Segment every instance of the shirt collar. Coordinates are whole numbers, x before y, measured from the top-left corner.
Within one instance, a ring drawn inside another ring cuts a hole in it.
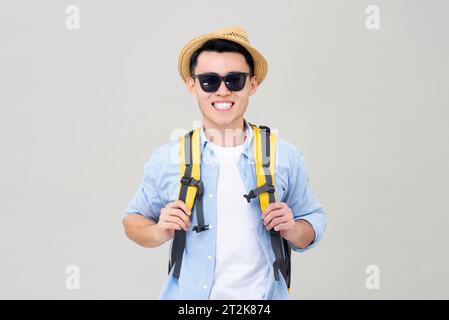
[[[252,128],[244,118],[244,124],[247,132],[247,136],[243,146],[243,155],[250,159],[254,159],[254,156],[252,151],[253,139],[254,133]],[[208,144],[212,143],[206,138],[205,132],[203,124],[201,124],[200,136],[201,140],[201,153],[204,154],[204,153],[205,148],[208,148]]]

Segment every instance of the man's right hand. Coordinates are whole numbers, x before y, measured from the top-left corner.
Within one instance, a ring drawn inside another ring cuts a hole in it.
[[[177,200],[177,201],[169,203],[163,208],[161,210],[158,225],[157,223],[158,228],[157,237],[160,242],[165,242],[173,238],[176,230],[183,230],[187,231],[190,226],[190,218],[191,212],[185,203],[181,200]]]

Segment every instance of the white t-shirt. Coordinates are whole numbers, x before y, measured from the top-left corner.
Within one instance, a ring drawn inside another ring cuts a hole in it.
[[[257,231],[254,217],[250,216],[255,213],[250,210],[250,205],[243,196],[247,191],[244,186],[237,163],[243,151],[243,144],[235,147],[224,147],[211,143],[216,157],[219,170],[217,185],[217,235],[215,276],[209,299],[264,299],[269,271],[269,266],[257,237]]]

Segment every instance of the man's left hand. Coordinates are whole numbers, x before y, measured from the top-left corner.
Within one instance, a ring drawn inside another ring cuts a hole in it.
[[[287,240],[292,240],[298,237],[297,233],[298,231],[295,220],[293,218],[293,214],[291,210],[286,203],[280,202],[276,202],[268,205],[262,215],[264,225],[265,225],[267,230],[270,230],[274,228],[275,231],[279,231],[282,237]]]

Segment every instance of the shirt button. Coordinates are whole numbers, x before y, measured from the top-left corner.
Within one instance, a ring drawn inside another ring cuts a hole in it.
[[[203,288],[205,290],[207,290],[207,285],[204,285]]]
[[[210,197],[208,198],[212,198],[213,196],[213,194],[211,192],[208,196]]]
[[[212,258],[212,256],[209,255],[208,258],[210,261]]]

